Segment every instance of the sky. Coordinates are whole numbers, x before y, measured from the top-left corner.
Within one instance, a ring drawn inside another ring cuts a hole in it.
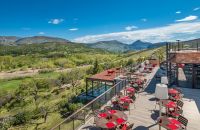
[[[0,36],[16,36],[23,37],[40,35],[43,36],[51,36],[64,38],[76,42],[91,43],[99,41],[114,40],[118,40],[125,43],[131,43],[137,40],[141,40],[150,42],[154,42],[174,41],[178,39],[183,40],[187,40],[196,38],[200,38],[200,0],[0,0]]]

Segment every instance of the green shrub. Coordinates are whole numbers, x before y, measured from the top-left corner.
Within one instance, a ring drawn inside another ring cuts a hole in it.
[[[43,70],[39,70],[38,73],[43,74],[43,73],[47,73],[54,72],[54,69],[41,69]]]
[[[20,112],[16,114],[13,119],[13,124],[14,126],[17,125],[25,124],[30,118],[29,113],[27,112]]]
[[[45,89],[49,88],[50,85],[48,79],[44,79],[40,78],[38,79],[34,79],[35,84],[38,89],[40,89],[47,88]]]

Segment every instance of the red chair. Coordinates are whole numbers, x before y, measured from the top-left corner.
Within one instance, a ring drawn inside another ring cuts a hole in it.
[[[187,129],[188,119],[184,118],[186,117],[180,116],[179,115],[178,120],[182,125],[182,129],[185,130]]]
[[[120,104],[120,108],[124,111],[125,110],[129,110],[129,103],[128,102],[124,102],[121,106]]]
[[[178,109],[174,110],[176,111],[169,111],[167,114],[172,117],[177,118],[182,115],[183,111],[184,110]]]
[[[154,67],[155,67],[158,65],[156,64],[151,65]]]
[[[134,123],[130,124],[132,123],[127,122],[126,124],[122,124],[120,127],[120,130],[132,130],[132,129],[134,125]]]

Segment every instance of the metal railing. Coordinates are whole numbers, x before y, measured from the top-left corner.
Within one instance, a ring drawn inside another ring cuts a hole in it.
[[[200,43],[198,42],[178,42],[174,43],[167,43],[168,48],[170,52],[182,51],[187,50],[196,51],[200,51]]]
[[[126,79],[120,81],[103,93],[87,104],[65,119],[60,123],[51,129],[52,130],[76,130],[86,122],[89,118],[93,116],[93,111],[99,109],[104,105],[113,97],[124,88],[127,84],[127,83]]]

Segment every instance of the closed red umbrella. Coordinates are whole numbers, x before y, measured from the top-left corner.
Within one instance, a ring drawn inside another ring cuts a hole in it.
[[[98,117],[101,118],[106,118],[107,116],[107,114],[105,113],[102,113],[98,114]]]
[[[169,130],[178,130],[179,128],[180,127],[174,124],[168,124],[167,127],[171,129]]]
[[[170,94],[178,94],[179,92],[175,89],[169,89],[168,92]]]
[[[135,89],[131,87],[129,87],[125,90],[131,92],[135,92]]]
[[[114,114],[118,111],[114,110],[109,110],[108,113],[110,114]]]
[[[106,124],[106,125],[108,129],[113,128],[117,125],[113,122],[109,122],[107,123]]]
[[[168,108],[176,108],[176,103],[172,101],[171,101],[167,103],[166,106]]]
[[[170,123],[180,125],[182,124],[177,120],[173,118],[169,119]]]
[[[116,121],[118,125],[123,124],[126,120],[122,118],[117,118]]]

